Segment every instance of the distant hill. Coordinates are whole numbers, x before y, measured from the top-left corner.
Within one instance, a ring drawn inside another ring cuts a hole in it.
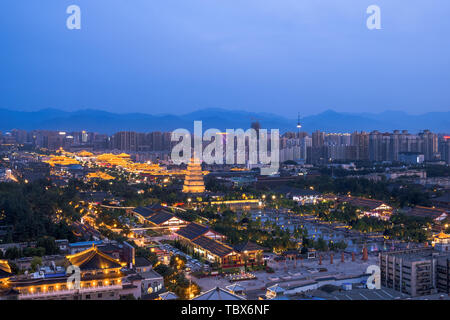
[[[0,109],[0,130],[3,132],[15,129],[32,130],[36,129],[47,130],[76,131],[84,130],[111,134],[118,131],[127,130],[140,132],[161,131],[169,131],[179,128],[193,129],[193,121],[198,120],[203,120],[203,129],[216,128],[220,130],[241,128],[245,129],[249,128],[252,121],[258,119],[262,128],[278,128],[281,132],[290,131],[296,131],[297,119],[290,119],[274,114],[221,109],[204,109],[182,115],[164,114],[154,115],[139,113],[132,113],[120,114],[88,109],[71,112],[67,112],[55,109],[45,109],[33,112],[17,111],[5,109]],[[320,130],[328,132],[344,132],[377,130],[382,131],[391,131],[395,129],[405,129],[414,132],[429,129],[435,132],[450,133],[450,112],[432,112],[419,115],[411,115],[403,112],[393,111],[388,111],[380,113],[341,113],[330,110],[318,114],[301,118],[302,130],[309,132]]]

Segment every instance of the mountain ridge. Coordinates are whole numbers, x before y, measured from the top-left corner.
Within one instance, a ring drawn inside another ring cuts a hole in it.
[[[170,131],[179,128],[193,129],[193,121],[198,120],[203,120],[203,129],[216,128],[220,130],[241,128],[246,129],[250,127],[251,122],[258,120],[262,128],[273,129],[277,128],[281,132],[296,131],[297,119],[291,119],[278,115],[265,112],[252,112],[240,110],[231,110],[220,108],[210,108],[198,110],[181,115],[168,114],[152,114],[135,112],[131,113],[116,113],[94,109],[82,109],[70,112],[52,108],[48,108],[35,111],[17,111],[0,107],[0,131],[5,132],[13,129],[32,130],[88,131],[111,134],[118,131],[135,131],[139,132],[162,131]],[[317,130],[329,132],[377,131],[407,130],[413,133],[428,129],[435,132],[444,133],[450,133],[450,112],[430,112],[419,115],[412,115],[402,111],[385,111],[378,113],[352,113],[340,112],[330,109],[323,112],[301,118],[302,131],[311,132]]]

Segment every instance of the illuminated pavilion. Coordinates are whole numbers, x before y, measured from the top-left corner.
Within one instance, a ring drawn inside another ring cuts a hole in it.
[[[190,163],[188,165],[183,188],[182,193],[201,193],[205,192],[205,188],[203,179],[203,175],[200,162],[197,158],[192,158]]]
[[[55,274],[50,277],[28,278],[19,277],[8,284],[20,293],[19,299],[24,300],[46,299],[59,300],[63,299],[90,300],[109,300],[118,299],[123,292],[124,288],[122,284],[122,279],[124,275],[120,270],[126,263],[117,260],[99,250],[96,246],[91,247],[91,248],[73,255],[65,256],[69,264],[77,267],[79,271],[79,288],[76,282],[69,279],[71,275],[65,272],[59,274]]]
[[[10,276],[11,278],[12,273],[11,269],[8,263],[8,261],[4,260],[0,260],[0,286],[5,285],[8,283]]]

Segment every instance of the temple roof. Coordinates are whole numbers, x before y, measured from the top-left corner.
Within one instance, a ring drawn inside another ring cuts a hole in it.
[[[441,232],[436,236],[440,239],[446,239],[450,238],[450,235],[443,232]]]
[[[195,244],[215,255],[222,258],[228,255],[234,251],[233,248],[229,247],[229,246],[222,243],[203,236],[200,236],[200,237],[192,241]]]
[[[442,216],[447,214],[446,210],[437,208],[430,207],[416,206],[412,208],[405,212],[407,215],[420,217],[436,219]]]
[[[193,300],[247,300],[243,297],[239,296],[219,287],[216,287],[207,291],[192,299]]]
[[[256,244],[249,241],[234,246],[234,249],[239,252],[250,251],[263,251],[264,249],[264,248]]]
[[[347,202],[354,206],[367,208],[371,210],[373,210],[386,203],[382,202],[384,201],[378,200],[365,198],[342,196],[344,197],[339,197],[339,201],[346,202]]]
[[[185,238],[191,240],[195,239],[206,233],[209,229],[207,226],[205,226],[195,223],[191,223],[185,227],[180,229],[175,233]]]
[[[121,268],[122,266],[119,261],[100,251],[94,246],[89,249],[73,255],[67,257],[71,264],[78,266],[82,270],[110,269],[113,268]]]
[[[155,214],[156,213],[164,209],[165,209],[165,207],[160,205],[161,204],[153,204],[148,206],[142,207],[137,207],[133,209],[133,213],[134,212],[140,215],[145,218]]]
[[[165,211],[159,211],[152,215],[147,218],[146,220],[155,224],[158,225],[162,224],[168,221],[176,216],[169,212]]]
[[[138,214],[143,217],[146,218],[155,214],[157,211],[154,210],[150,208],[146,207],[138,207],[134,209],[133,208],[133,212]]]
[[[85,150],[78,152],[78,156],[83,157],[90,157],[94,156],[94,154]]]
[[[0,279],[5,278],[9,278],[12,274],[11,268],[10,267],[8,261],[4,260],[0,260]]]

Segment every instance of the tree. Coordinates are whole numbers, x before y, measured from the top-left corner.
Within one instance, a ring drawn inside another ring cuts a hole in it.
[[[38,267],[41,266],[42,266],[42,259],[43,258],[35,256],[37,257],[33,257],[32,261],[31,262],[31,270],[34,272],[38,271]]]
[[[323,238],[319,238],[315,244],[315,246],[314,246],[316,250],[321,251],[327,251],[328,249],[328,248],[327,244]]]
[[[39,247],[43,247],[45,250],[45,254],[47,255],[51,255],[59,253],[59,248],[57,245],[54,237],[46,236],[42,237],[37,240],[37,246]]]
[[[178,271],[181,270],[183,270],[187,261],[185,257],[183,257],[185,256],[175,255],[171,257],[170,263],[170,267]]]

